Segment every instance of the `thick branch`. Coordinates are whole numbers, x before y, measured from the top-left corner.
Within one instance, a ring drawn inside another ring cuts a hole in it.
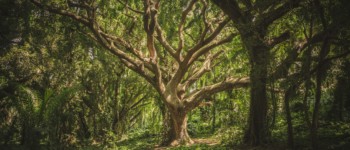
[[[142,65],[138,66],[125,60],[126,59],[120,59],[123,64],[127,67],[140,75],[148,82],[159,92],[162,91],[157,87],[155,82],[151,76],[152,75],[147,74],[144,70]]]
[[[286,31],[280,35],[279,36],[267,41],[267,45],[270,47],[274,47],[276,45],[289,39],[290,37],[290,32],[288,31]]]
[[[179,55],[180,55],[182,48],[183,50],[184,43],[183,28],[186,21],[187,16],[190,11],[192,10],[194,5],[198,0],[192,0],[188,2],[187,7],[183,10],[180,23],[179,22],[178,30],[179,38],[179,42],[176,54]]]
[[[212,44],[202,48],[203,49],[199,49],[192,57],[187,58],[182,62],[177,70],[177,71],[172,79],[169,83],[170,84],[175,85],[181,82],[181,80],[185,74],[194,62],[200,57],[207,53],[211,50],[221,45],[232,41],[233,37],[234,37],[238,34],[233,33],[232,34],[225,38],[215,42],[212,42]]]
[[[108,39],[112,41],[114,41],[120,45],[126,48],[126,49],[140,60],[143,60],[143,55],[142,55],[140,50],[136,49],[129,44],[130,42],[124,40],[124,39],[108,34],[107,33],[100,30],[102,36],[103,36]]]
[[[265,28],[269,26],[271,24],[276,20],[280,18],[289,12],[293,9],[299,6],[299,4],[301,0],[289,0],[286,2],[281,6],[273,10],[268,12],[267,14],[263,15],[260,21],[259,26],[261,26]]]
[[[212,2],[222,9],[231,19],[232,20],[236,23],[242,24],[240,23],[245,23],[245,18],[243,14],[241,9],[239,7],[238,3],[234,0],[212,0]]]
[[[200,49],[194,53],[190,59],[189,58],[188,64],[189,66],[196,60],[201,56],[205,54],[211,50],[217,47],[218,46],[223,45],[223,44],[231,42],[233,38],[237,36],[239,34],[235,33],[233,33],[223,39],[213,42],[209,45]]]
[[[206,45],[202,45],[198,44],[196,46],[189,50],[184,59],[180,64],[174,76],[169,83],[169,85],[173,86],[178,84],[181,80],[193,62],[199,58],[199,57],[218,46],[231,41],[234,36],[231,35],[227,37],[222,40],[214,42],[212,42],[212,44],[208,46],[204,47]],[[205,39],[203,43],[208,44],[216,38],[225,26],[229,21],[229,19],[225,19],[224,21],[220,23],[216,30],[206,39]]]
[[[153,4],[154,3],[150,0],[144,0],[144,14],[143,18],[144,24],[144,30],[146,31],[147,35],[147,47],[149,51],[150,58],[150,62],[155,63],[156,63],[157,59],[157,52],[155,48],[154,41],[154,33],[157,20],[157,16],[159,5],[159,0],[157,3]]]
[[[312,44],[320,42],[323,40],[324,36],[328,34],[328,31],[324,31],[317,34],[312,37],[307,41],[304,41],[299,43],[291,50],[290,51],[287,56],[281,63],[281,64],[276,67],[275,72],[270,75],[270,78],[274,80],[275,80],[286,77],[288,73],[288,71],[291,66],[295,61],[301,52],[308,46]]]
[[[156,30],[157,34],[156,38],[169,54],[179,62],[180,62],[180,58],[176,56],[175,51],[175,50],[169,43],[164,36],[163,31],[157,21],[156,23]]]
[[[189,74],[189,76],[187,80],[184,83],[185,86],[188,87],[190,86],[200,78],[206,73],[210,71],[214,66],[215,65],[211,63],[225,51],[219,51],[213,55],[209,54],[205,59],[205,60],[200,68],[196,70],[191,74]]]
[[[221,22],[219,24],[212,34],[209,35],[209,37],[203,40],[199,40],[199,42],[193,47],[189,50],[187,56],[185,57],[192,57],[193,52],[194,53],[211,42],[218,36],[230,20],[231,19],[227,18],[225,19]]]
[[[156,87],[155,84],[154,80],[151,75],[146,73],[144,69],[144,67],[145,63],[130,56],[121,50],[117,48],[114,44],[117,43],[121,44],[121,46],[125,47],[125,48],[130,50],[130,52],[139,57],[139,56],[136,52],[136,50],[131,47],[131,46],[127,44],[127,42],[119,38],[111,36],[103,32],[102,28],[101,28],[95,20],[94,21],[95,17],[94,11],[91,11],[87,14],[89,14],[88,18],[84,16],[83,17],[58,8],[44,5],[40,2],[37,0],[31,0],[31,2],[40,8],[56,14],[69,17],[81,23],[87,27],[89,28],[92,33],[93,34],[87,34],[91,38],[97,42],[113,54],[117,56],[121,61],[124,64],[129,68],[133,70],[139,74],[143,77],[157,89],[157,85]],[[155,71],[149,66],[147,67],[149,71],[155,73]]]
[[[349,55],[350,55],[350,51],[349,48],[346,52],[333,56],[323,59],[325,60],[322,61],[326,62],[341,58],[345,57]]]
[[[249,78],[248,77],[245,77],[241,78],[229,78],[222,82],[207,86],[204,87],[199,90],[193,92],[189,94],[186,98],[187,99],[186,101],[188,105],[189,109],[193,109],[197,107],[200,104],[201,100],[209,95],[210,95],[227,90],[231,89],[236,88],[248,87],[250,82]]]

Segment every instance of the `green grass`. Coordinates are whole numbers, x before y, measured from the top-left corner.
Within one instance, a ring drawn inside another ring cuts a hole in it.
[[[161,139],[161,134],[152,134],[149,132],[139,131],[132,133],[126,138],[120,141],[114,140],[113,139],[108,143],[91,146],[87,143],[87,145],[76,145],[72,147],[63,149],[100,150],[105,150],[103,149],[112,150],[145,150],[159,148],[159,150],[227,150],[272,150],[287,149],[286,144],[286,139],[287,134],[283,128],[275,129],[271,142],[259,147],[253,147],[241,144],[240,139],[239,132],[217,132],[218,135],[206,134],[197,134],[192,136],[192,139],[197,141],[201,140],[211,144],[211,145],[199,143],[188,146],[166,147],[157,147]],[[320,150],[347,150],[350,146],[350,124],[346,123],[336,123],[328,122],[320,125],[318,132],[319,136],[319,142]],[[304,127],[299,127],[295,126],[295,130],[300,129],[295,136],[295,143],[296,149],[306,150],[311,149],[308,130]],[[0,145],[0,149],[9,150],[24,150],[33,149],[37,150],[56,149],[62,149],[62,147],[54,147],[46,145],[40,145],[34,148],[14,144],[12,145],[4,146]],[[232,129],[226,129],[226,131],[233,130],[238,130],[234,128]],[[223,141],[220,141],[222,137]]]

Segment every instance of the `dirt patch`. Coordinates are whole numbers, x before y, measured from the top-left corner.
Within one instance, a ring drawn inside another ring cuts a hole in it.
[[[211,146],[219,144],[221,142],[219,140],[208,138],[197,138],[199,139],[194,139],[192,140],[196,143],[193,144],[205,144]]]
[[[206,144],[204,145],[213,146],[221,143],[220,142],[220,141],[216,139],[208,138],[195,138],[191,140],[195,141],[194,142],[193,144],[185,146],[187,147],[191,147],[192,146]],[[167,150],[165,149],[176,148],[172,146],[159,147],[157,144],[155,147],[155,150]]]

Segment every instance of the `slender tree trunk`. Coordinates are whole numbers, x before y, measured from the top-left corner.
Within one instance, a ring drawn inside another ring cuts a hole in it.
[[[304,121],[309,129],[311,130],[311,124],[309,114],[309,106],[308,102],[309,92],[311,88],[311,74],[310,70],[311,66],[311,57],[312,47],[310,46],[308,46],[308,48],[303,55],[303,59],[302,72],[304,76],[305,81],[304,82],[305,90],[303,100],[303,108],[304,118],[303,116]],[[310,36],[312,33],[312,27],[313,25],[311,21],[310,28]]]
[[[329,37],[325,37],[319,56],[317,73],[316,74],[316,86],[315,101],[313,114],[312,118],[311,131],[310,136],[311,134],[312,148],[315,150],[319,149],[318,148],[318,140],[317,133],[318,125],[319,111],[321,98],[321,94],[322,86],[321,88],[322,82],[322,81],[327,70],[326,69],[323,61],[326,57],[329,52],[330,48]]]
[[[344,78],[340,77],[338,77],[336,86],[334,92],[334,98],[333,102],[332,107],[329,113],[329,118],[332,120],[339,121],[343,121],[343,116],[344,104],[344,100],[346,97],[345,93],[346,93],[345,87],[346,85],[346,81]]]
[[[285,92],[284,99],[284,104],[286,116],[287,124],[288,140],[288,147],[293,149],[294,147],[294,136],[293,132],[292,117],[290,111],[290,109],[289,102],[293,95],[295,91],[295,87],[289,87],[287,91]]]
[[[321,94],[321,78],[320,74],[317,74],[316,81],[316,88],[315,101],[313,115],[311,129],[311,134],[312,148],[315,150],[319,149],[318,148],[318,139],[317,135],[318,121],[319,108],[320,104]]]
[[[81,127],[81,131],[83,135],[84,138],[88,138],[90,137],[90,133],[88,127],[88,126],[84,117],[84,108],[83,111],[79,112],[78,114],[79,120]]]
[[[210,132],[214,133],[215,132],[215,128],[216,116],[216,110],[215,101],[212,107],[212,130],[211,128],[212,131]]]
[[[271,93],[272,109],[272,116],[270,128],[271,128],[275,127],[276,121],[276,117],[278,108],[277,103],[277,99],[274,91],[275,87],[274,88],[274,83],[272,83],[272,88],[271,86],[272,90]]]

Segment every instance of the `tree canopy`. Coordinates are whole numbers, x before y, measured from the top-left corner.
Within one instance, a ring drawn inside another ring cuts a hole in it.
[[[330,149],[345,148],[350,142],[350,126],[349,63],[350,22],[348,21],[350,4],[345,0],[281,0],[256,1],[252,0],[176,0],[172,1],[150,0],[119,0],[115,1],[97,0],[5,0],[1,3],[0,46],[0,90],[1,147],[21,146],[35,148],[82,148],[86,147],[99,148],[131,148],[133,140],[139,141],[150,140],[136,147],[140,149],[169,146],[208,144],[216,143],[213,149],[251,147],[267,145],[276,149],[295,148]],[[209,135],[214,137],[204,139],[200,137]]]

